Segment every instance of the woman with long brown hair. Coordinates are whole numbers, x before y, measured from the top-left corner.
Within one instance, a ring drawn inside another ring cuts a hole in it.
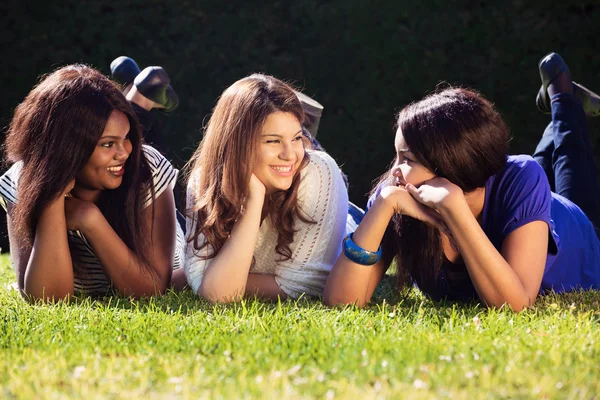
[[[517,311],[530,306],[540,293],[600,288],[600,245],[595,228],[600,228],[600,185],[587,131],[586,115],[598,115],[600,111],[599,97],[572,81],[568,68],[560,56],[552,52],[541,60],[539,66],[542,84],[537,106],[551,112],[552,118],[533,157],[524,155],[508,156],[509,129],[492,104],[476,92],[459,88],[451,88],[431,95],[404,108],[399,115],[395,142],[396,158],[391,169],[382,179],[370,201],[366,215],[355,232],[344,239],[343,252],[333,268],[325,290],[325,300],[327,304],[356,303],[362,306],[369,301],[376,286],[395,258],[399,287],[415,283],[424,293],[434,299],[464,300],[478,299],[490,307],[507,305]]]
[[[237,300],[245,295],[255,295],[269,299],[321,295],[328,274],[340,251],[348,213],[348,197],[340,172],[334,160],[324,152],[306,150],[302,132],[304,114],[299,100],[292,88],[271,76],[255,74],[238,81],[226,89],[218,101],[207,127],[204,138],[192,158],[187,193],[188,222],[187,226],[188,240],[185,265],[187,280],[194,292],[211,301],[225,302]]]
[[[6,139],[7,161],[15,163],[0,179],[1,204],[7,209],[11,254],[20,291],[30,299],[53,300],[67,298],[76,293],[91,295],[104,295],[115,291],[126,296],[142,296],[159,294],[165,291],[171,279],[176,239],[175,209],[172,189],[178,173],[159,152],[142,144],[141,130],[132,108],[116,85],[96,70],[83,65],[70,65],[59,69],[44,78],[16,109]]]

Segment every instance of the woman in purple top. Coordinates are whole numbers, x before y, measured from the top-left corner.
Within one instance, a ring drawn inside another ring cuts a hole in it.
[[[551,112],[552,117],[534,156],[508,156],[509,129],[493,105],[476,92],[459,88],[447,89],[406,107],[399,114],[395,145],[397,155],[391,170],[383,176],[368,204],[368,211],[356,231],[344,240],[343,251],[332,270],[325,289],[325,303],[330,304],[355,303],[362,306],[369,301],[375,288],[394,258],[396,258],[398,286],[414,283],[433,299],[463,300],[477,298],[493,308],[507,304],[516,311],[530,306],[541,292],[548,290],[559,292],[580,289],[600,289],[600,243],[593,225],[600,226],[600,188],[589,141],[585,113],[596,115],[600,111],[599,98],[580,85],[572,83],[568,68],[560,56],[552,52],[541,60],[539,66],[543,84],[538,97],[538,108]]]

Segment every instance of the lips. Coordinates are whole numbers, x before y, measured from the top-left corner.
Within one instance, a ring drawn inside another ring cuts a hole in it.
[[[117,176],[119,177],[123,175],[125,171],[124,167],[124,163],[120,165],[114,166],[106,168],[107,171],[112,175]]]
[[[406,184],[407,183],[403,181],[398,178],[397,177],[394,181],[394,185],[397,186],[399,186],[404,187]]]
[[[289,165],[269,165],[270,169],[280,175],[287,176],[291,175],[293,172],[293,164]]]

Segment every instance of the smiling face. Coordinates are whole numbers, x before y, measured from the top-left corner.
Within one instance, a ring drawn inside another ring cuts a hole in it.
[[[280,112],[274,112],[267,117],[261,131],[257,155],[253,170],[254,175],[265,185],[267,194],[272,193],[277,190],[285,190],[289,189],[304,157],[305,151],[303,143],[301,126],[297,118],[292,113]]]
[[[398,128],[395,139],[396,157],[394,164],[391,170],[395,179],[394,183],[397,185],[405,185],[406,183],[410,183],[416,187],[418,187],[424,182],[435,177],[436,175],[423,166],[420,162],[418,162],[415,156],[408,147],[403,136],[400,128]]]
[[[121,185],[125,169],[125,163],[132,151],[132,144],[128,136],[130,128],[130,124],[126,115],[120,111],[114,110],[111,114],[101,137],[98,141],[94,151],[84,167],[77,173],[76,178],[75,187],[72,192],[77,198],[89,201],[96,201],[103,190],[116,189]]]

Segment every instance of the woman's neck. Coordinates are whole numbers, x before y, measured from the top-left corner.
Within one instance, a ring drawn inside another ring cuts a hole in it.
[[[94,189],[88,189],[80,187],[76,185],[71,192],[72,196],[76,198],[83,201],[87,201],[96,204],[101,196],[102,190]]]

